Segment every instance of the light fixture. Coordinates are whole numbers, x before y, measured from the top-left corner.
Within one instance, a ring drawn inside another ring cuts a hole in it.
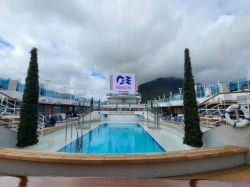
[[[180,95],[181,95],[182,89],[183,88],[179,88]]]

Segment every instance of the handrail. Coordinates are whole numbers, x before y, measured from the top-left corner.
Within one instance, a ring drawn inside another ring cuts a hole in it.
[[[46,125],[45,120],[46,120],[44,115],[40,114],[38,114],[38,119],[39,117],[38,124],[38,129],[42,131],[40,131],[41,133],[40,138],[41,136],[41,142],[43,138],[44,129],[45,123]]]
[[[3,96],[1,99],[1,104],[0,102],[1,107],[1,111],[0,116],[2,116],[7,110],[7,104],[4,108],[6,109],[2,110],[3,103],[5,99],[6,98],[6,100],[7,98],[6,103],[8,103],[8,98],[7,97]]]
[[[16,113],[17,115],[19,109],[20,112],[20,107],[17,107],[18,104],[22,105],[17,100],[12,98],[5,94],[1,92],[0,93],[4,96],[1,98],[0,107],[1,105],[0,113],[1,119],[5,113],[9,110],[11,111],[11,116],[7,119],[9,120],[2,120],[0,119],[1,122],[9,126],[13,130],[15,130],[17,126],[15,124],[16,120],[15,122]],[[9,98],[13,99],[14,103],[14,104],[9,101]],[[5,105],[4,103],[5,101]]]
[[[20,114],[20,110],[21,108],[17,105],[21,105],[21,102],[16,99],[13,98],[4,93],[0,92],[3,96],[1,99],[0,105],[1,107],[0,114],[1,118],[5,112],[9,110],[11,111],[11,116],[7,119],[9,120],[2,120],[0,119],[1,122],[11,127],[11,130],[16,130],[19,122],[18,120],[17,122],[15,117],[18,117],[17,114]],[[39,114],[38,115],[38,130],[41,134],[40,133],[41,140],[43,139],[43,135],[44,127],[46,123],[45,122],[45,118],[43,115]],[[6,104],[4,111],[2,109],[3,103],[5,100]],[[15,103],[13,103],[9,101],[13,101]]]
[[[208,101],[221,94],[222,93],[217,93],[219,94],[214,95],[206,100],[199,104],[198,107],[204,104]]]
[[[14,101],[19,102],[21,103],[22,102],[18,100],[14,98],[13,98],[6,94],[0,91],[0,94],[4,95],[5,96],[6,96]]]
[[[223,112],[221,112],[226,110],[219,107],[223,105],[220,103],[216,105],[211,108],[206,108],[212,104],[207,105],[200,109],[198,109],[199,113],[199,116],[205,115],[218,116],[222,116],[223,114]],[[217,111],[219,114],[220,115],[216,115]],[[207,113],[210,112],[209,114]]]
[[[72,137],[72,125],[75,125],[76,128],[75,121],[80,119],[78,117],[74,117],[72,118],[67,118],[66,120],[65,131],[66,129],[65,136],[65,142],[67,139],[67,134],[68,122],[74,122],[72,123],[71,124],[71,139]],[[77,127],[76,130],[77,132]]]
[[[249,93],[250,91],[248,90],[239,90],[241,91],[227,92],[222,92],[215,95],[214,95],[208,99],[199,104],[198,106],[201,106],[202,105],[211,99],[212,99],[217,96],[221,94],[226,94],[239,93]]]

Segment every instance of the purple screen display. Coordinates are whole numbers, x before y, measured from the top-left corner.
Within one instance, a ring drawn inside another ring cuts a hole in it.
[[[122,73],[120,74],[113,74],[113,79],[112,81],[113,85],[113,89],[111,90],[116,91],[135,91],[135,74],[126,74]]]

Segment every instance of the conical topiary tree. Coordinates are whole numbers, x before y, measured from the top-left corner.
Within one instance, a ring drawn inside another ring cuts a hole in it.
[[[183,141],[183,143],[194,147],[202,147],[203,143],[202,138],[203,134],[201,131],[199,123],[200,121],[198,114],[198,108],[196,99],[196,95],[195,88],[194,89],[195,84],[192,72],[191,60],[189,54],[189,49],[186,48],[184,52],[185,54],[184,72],[183,93],[183,102],[184,106],[183,107],[184,113],[185,133]]]
[[[25,89],[23,94],[21,107],[20,118],[20,125],[19,123],[17,138],[17,142],[16,146],[20,147],[24,147],[29,145],[33,145],[37,143],[38,141],[37,129],[38,117],[38,103],[39,95],[38,64],[37,50],[36,48],[32,48],[30,52],[31,55],[30,60],[29,66],[26,79],[25,80]]]

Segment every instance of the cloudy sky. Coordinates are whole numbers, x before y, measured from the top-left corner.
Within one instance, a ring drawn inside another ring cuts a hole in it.
[[[168,0],[71,0],[0,0],[0,77],[25,80],[30,56],[29,52],[33,46],[38,48],[39,70],[40,84],[50,80],[49,88],[62,91],[64,86],[70,94],[75,90],[77,95],[104,99],[106,94],[109,90],[109,75],[113,73],[136,73],[139,77],[139,85],[157,78],[173,76],[183,78],[184,52],[185,48],[189,48],[195,80],[201,83],[208,84],[208,79],[212,82],[234,80],[250,76],[250,0]]]

